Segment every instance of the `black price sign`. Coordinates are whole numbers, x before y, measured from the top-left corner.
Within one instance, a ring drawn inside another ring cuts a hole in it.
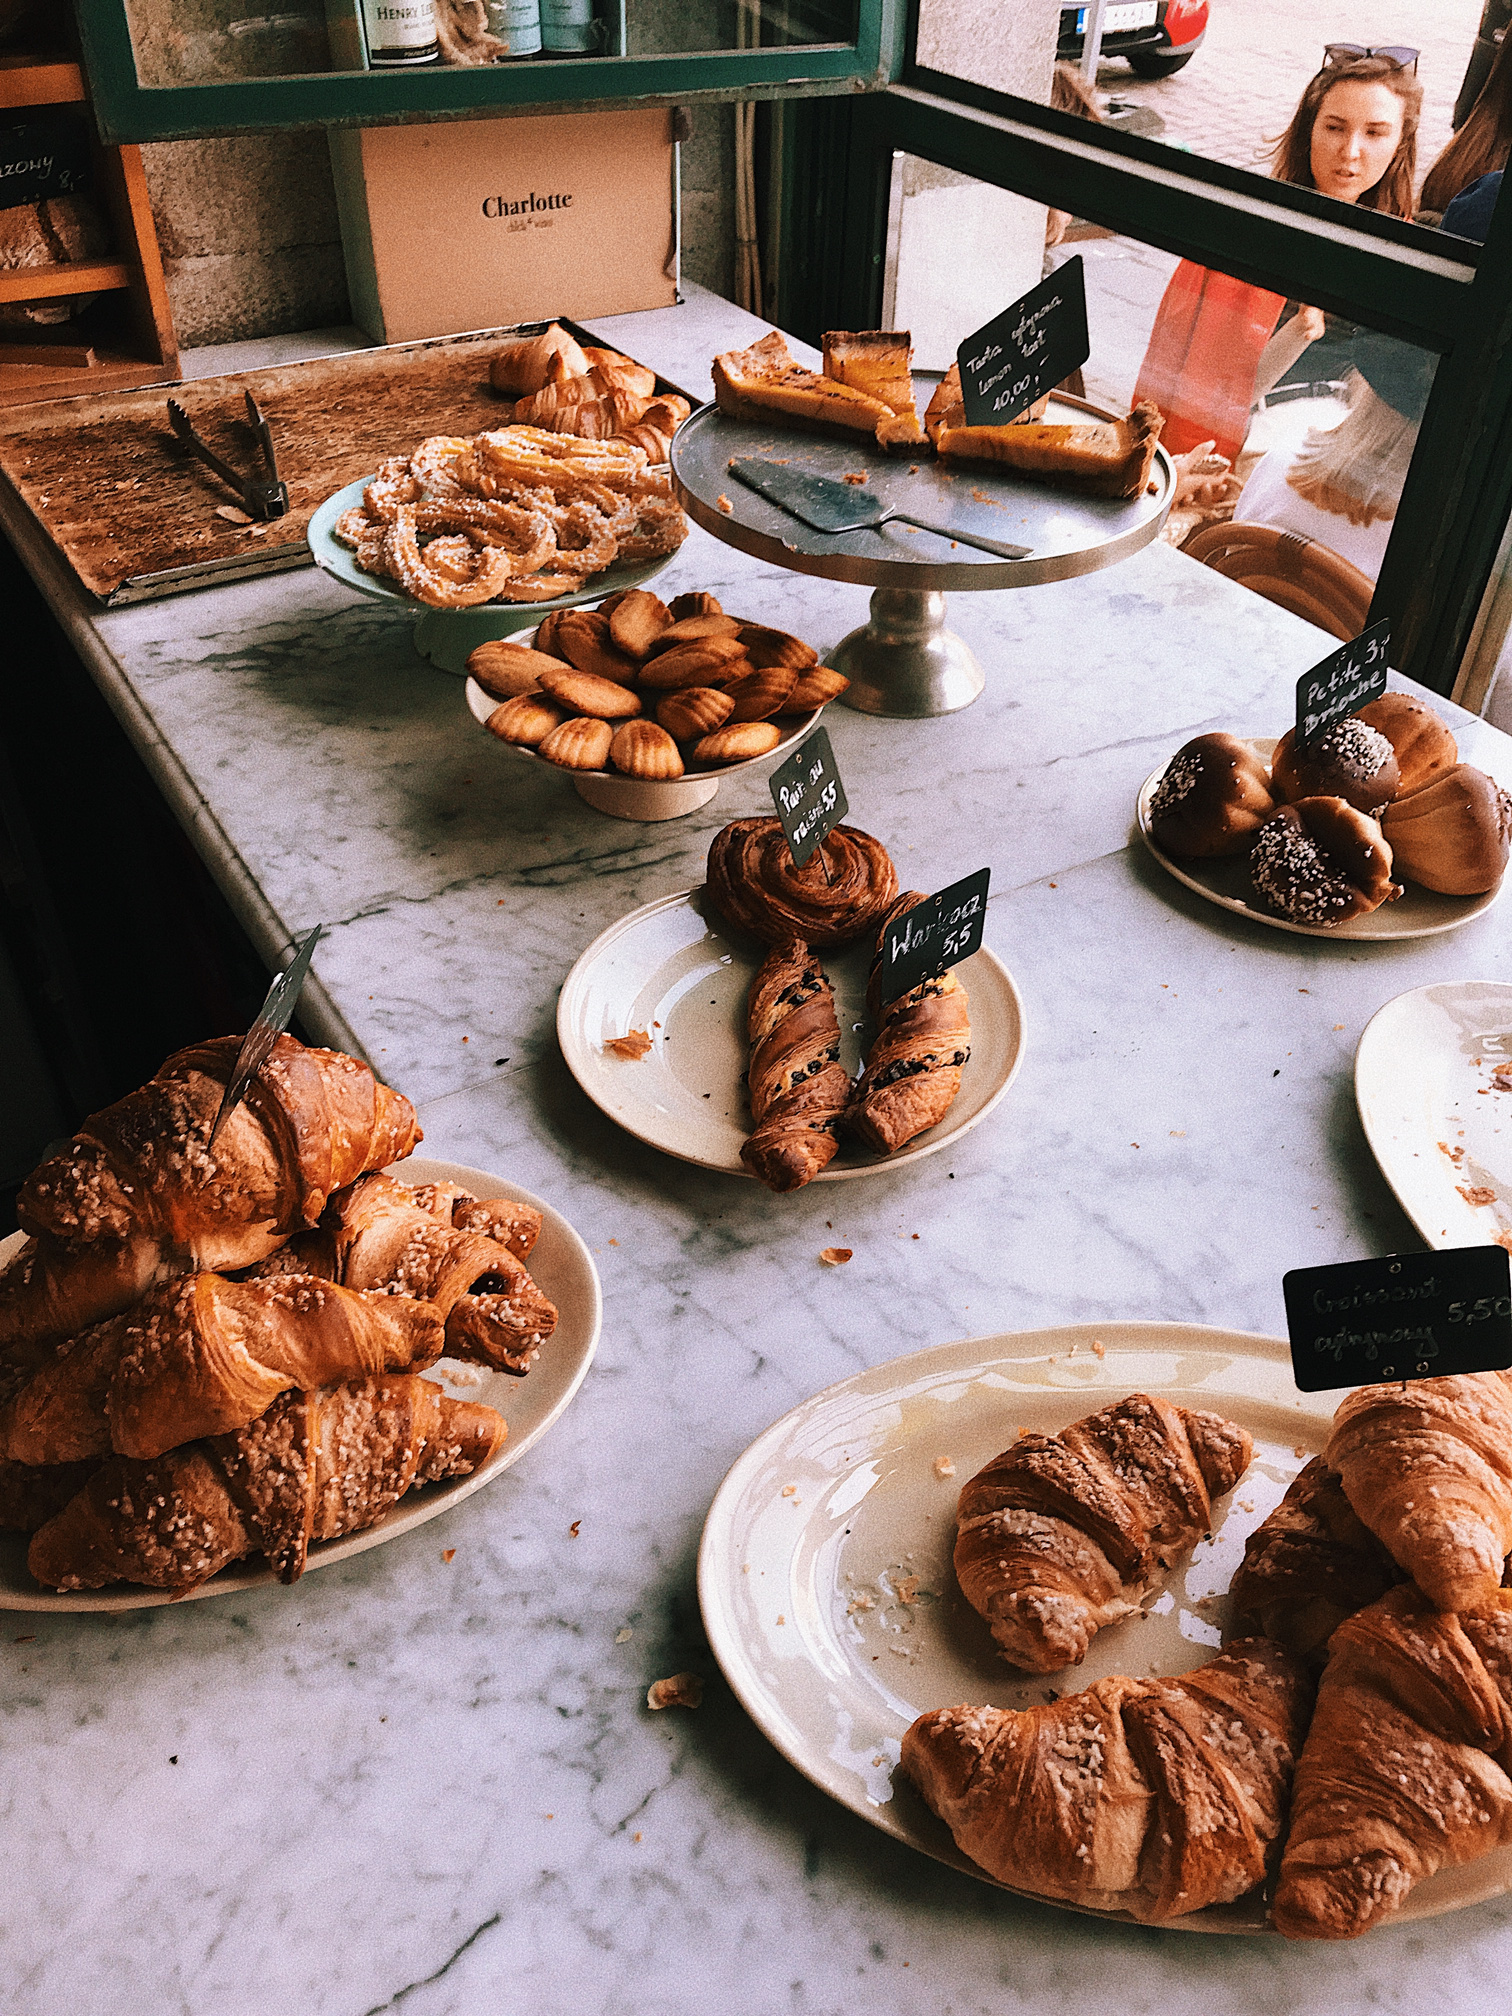
[[[63,114],[37,120],[0,126],[0,208],[10,208],[79,192],[90,183],[90,135],[81,117]]]
[[[820,726],[770,777],[769,786],[795,865],[801,868],[837,824],[846,817],[849,807],[826,730]]]
[[[1284,1275],[1283,1286],[1296,1385],[1304,1391],[1504,1369],[1512,1365],[1512,1269],[1506,1249],[1488,1245],[1294,1270]]]
[[[887,926],[880,951],[877,980],[879,1002],[883,1007],[926,981],[937,977],[975,953],[982,944],[991,869],[984,867],[917,905]]]
[[[1382,619],[1300,677],[1297,685],[1295,744],[1300,751],[1314,742],[1334,724],[1385,693],[1390,635],[1390,621]]]
[[[1007,425],[1027,408],[1081,366],[1089,356],[1083,261],[1077,255],[958,346],[957,356],[966,421],[971,426]]]

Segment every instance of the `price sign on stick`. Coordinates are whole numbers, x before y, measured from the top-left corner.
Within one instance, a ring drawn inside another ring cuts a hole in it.
[[[1295,1380],[1303,1391],[1503,1369],[1512,1366],[1512,1271],[1507,1250],[1496,1246],[1477,1246],[1294,1270],[1284,1275],[1283,1284]]]
[[[768,785],[796,866],[802,867],[829,833],[846,816],[849,807],[826,730],[820,726],[771,776]]]
[[[1389,621],[1382,619],[1300,677],[1297,685],[1295,744],[1300,751],[1318,739],[1333,724],[1385,693],[1390,632]]]
[[[983,868],[922,902],[887,926],[880,954],[878,981],[880,1002],[883,1007],[925,981],[933,979],[971,956],[982,944],[991,869]]]
[[[1007,425],[1084,363],[1090,352],[1086,311],[1083,261],[1077,255],[958,346],[957,356],[966,421],[971,426]]]

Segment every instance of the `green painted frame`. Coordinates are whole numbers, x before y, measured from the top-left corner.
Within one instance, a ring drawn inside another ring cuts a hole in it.
[[[125,0],[80,0],[77,21],[93,106],[103,140],[116,144],[300,127],[361,126],[556,109],[580,110],[712,99],[788,97],[878,89],[898,73],[903,56],[904,0],[860,0],[856,43],[641,57],[582,57],[493,66],[351,71],[195,85],[144,86],[138,78]]]

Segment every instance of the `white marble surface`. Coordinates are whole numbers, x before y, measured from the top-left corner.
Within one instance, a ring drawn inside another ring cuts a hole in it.
[[[790,1404],[860,1366],[951,1337],[1111,1316],[1193,1319],[1277,1333],[1285,1268],[1416,1244],[1362,1140],[1350,1088],[1354,1042],[1381,1002],[1432,979],[1512,977],[1503,911],[1443,938],[1380,948],[1295,938],[1236,920],[1171,883],[1130,836],[1136,787],[1161,756],[1204,726],[1278,732],[1298,673],[1328,648],[1317,632],[1160,546],[1102,576],[1030,592],[953,598],[952,619],[988,665],[988,691],[966,714],[926,724],[827,716],[857,823],[882,836],[922,887],[992,864],[990,937],[1027,997],[1028,1058],[1008,1101],[952,1155],[786,1199],[670,1161],[622,1136],[574,1087],[554,1046],[554,993],[582,945],[635,903],[695,882],[711,830],[766,800],[758,778],[681,823],[614,823],[475,730],[458,684],[413,656],[408,623],[308,572],[89,618],[42,562],[37,570],[224,884],[268,945],[320,918],[333,927],[316,960],[329,1018],[421,1103],[429,1151],[493,1168],[550,1197],[585,1234],[603,1272],[607,1318],[598,1362],[579,1399],[543,1446],[444,1521],[286,1590],[113,1620],[14,1618],[5,1636],[6,2010],[440,2016],[523,2010],[546,2016],[838,2016],[865,2008],[911,2016],[1116,2016],[1500,2009],[1512,1953],[1512,1903],[1323,1949],[1135,1931],[1016,1901],[902,1849],[827,1801],[766,1744],[718,1680],[700,1631],[692,1568],[705,1506],[733,1457]],[[695,532],[660,586],[704,586],[828,645],[865,615],[865,594],[759,568]],[[606,331],[687,384],[711,350],[708,300]],[[688,1666],[711,1680],[698,1714],[645,1710],[648,1681]],[[1512,781],[1512,741],[1464,717],[1464,753]],[[855,1249],[843,1270],[817,1263],[831,1242]]]

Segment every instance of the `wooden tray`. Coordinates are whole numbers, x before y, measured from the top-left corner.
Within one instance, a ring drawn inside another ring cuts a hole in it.
[[[255,447],[245,420],[243,392],[251,389],[270,421],[292,509],[267,525],[242,525],[217,514],[240,508],[237,496],[178,444],[168,427],[164,390],[76,398],[5,416],[0,437],[0,471],[89,590],[107,606],[150,600],[247,576],[311,564],[305,527],[322,500],[433,433],[469,434],[508,423],[511,402],[491,390],[487,367],[503,339],[544,329],[545,322],[336,356],[191,382],[173,392],[210,445],[237,469],[255,467]],[[557,320],[587,344],[596,339],[563,317]],[[657,391],[679,390],[658,378]]]

